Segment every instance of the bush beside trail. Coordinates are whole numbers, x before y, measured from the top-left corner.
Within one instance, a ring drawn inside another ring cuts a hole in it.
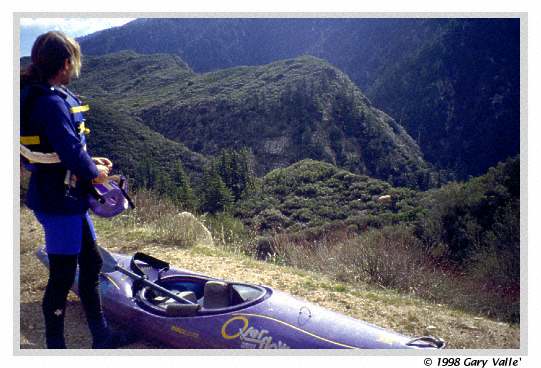
[[[495,301],[507,310],[499,317],[518,322],[520,318],[520,159],[516,157],[503,162],[492,168],[484,175],[464,183],[452,183],[437,190],[428,192],[419,205],[424,209],[416,225],[415,233],[422,241],[424,246],[435,256],[458,267],[465,276],[471,280],[472,292],[476,289],[485,294],[487,299],[476,301],[480,308],[490,315],[492,311],[484,305]]]
[[[484,259],[473,262],[464,268],[450,262],[444,263],[429,252],[415,235],[412,228],[402,225],[395,225],[377,229],[372,229],[360,235],[341,232],[313,241],[285,234],[276,234],[272,236],[260,238],[257,245],[258,255],[270,262],[308,270],[326,275],[341,283],[350,283],[363,282],[384,290],[395,290],[403,294],[419,297],[431,302],[444,304],[471,313],[481,314],[499,320],[517,322],[520,310],[520,298],[515,294],[503,295],[500,288],[487,288],[484,283],[486,279],[478,277],[479,272],[485,271],[484,277],[492,277],[495,283],[499,276],[491,274],[496,268]]]

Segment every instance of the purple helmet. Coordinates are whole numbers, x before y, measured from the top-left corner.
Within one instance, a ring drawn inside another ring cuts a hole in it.
[[[119,177],[118,183],[112,179],[103,184],[93,184],[93,190],[89,197],[89,201],[90,209],[98,216],[108,218],[113,217],[121,213],[130,206],[133,207],[130,199],[127,194],[127,185],[124,177]]]

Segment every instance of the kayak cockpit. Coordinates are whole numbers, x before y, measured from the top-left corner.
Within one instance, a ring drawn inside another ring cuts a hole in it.
[[[152,313],[172,317],[177,317],[224,313],[240,309],[259,302],[266,298],[270,291],[260,286],[212,279],[200,276],[190,275],[176,275],[159,278],[155,283],[185,300],[184,304],[162,293],[154,288],[147,286],[141,287],[136,294],[136,299],[142,308]]]
[[[128,262],[117,255],[117,258],[106,250],[100,247],[98,247],[103,260],[102,273],[120,272],[132,279],[132,295],[141,308],[153,314],[171,317],[177,317],[225,313],[243,308],[257,303],[265,299],[272,293],[271,289],[255,285],[219,280],[201,275],[171,273],[169,263],[140,252],[135,253]]]

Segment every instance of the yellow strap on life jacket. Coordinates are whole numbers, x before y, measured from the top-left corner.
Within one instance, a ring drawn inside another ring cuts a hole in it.
[[[38,136],[21,136],[20,139],[20,143],[24,145],[39,145],[40,143],[40,137]]]
[[[84,121],[79,124],[79,134],[83,134],[88,135],[90,133],[90,129],[88,128],[86,128]]]
[[[81,105],[83,106],[78,106],[72,107],[70,108],[70,112],[73,113],[85,112],[89,110],[89,105]]]

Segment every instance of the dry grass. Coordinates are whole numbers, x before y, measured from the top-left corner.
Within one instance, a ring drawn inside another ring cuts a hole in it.
[[[267,285],[306,299],[330,309],[409,335],[419,335],[430,334],[439,336],[448,341],[450,348],[519,348],[519,331],[518,326],[495,321],[481,316],[465,313],[442,304],[432,303],[411,295],[401,294],[395,291],[379,289],[361,281],[353,282],[337,282],[335,278],[316,272],[256,260],[238,252],[231,252],[229,248],[200,244],[189,246],[182,244],[175,245],[170,242],[139,240],[133,238],[130,228],[108,229],[98,220],[98,231],[102,245],[111,250],[129,253],[138,250],[169,261],[174,266],[226,279]],[[43,324],[40,307],[41,299],[46,281],[47,270],[40,265],[34,254],[37,244],[42,243],[41,229],[29,211],[23,208],[21,212],[21,283],[20,287],[21,307],[21,348],[43,348]],[[67,341],[70,348],[86,348],[90,346],[90,338],[77,297],[70,295],[70,303],[67,314]],[[151,342],[143,340],[128,347],[133,349],[160,348]]]
[[[272,240],[273,257],[283,258],[283,261],[295,267],[309,269],[331,275],[339,281],[356,281],[364,280],[384,288],[407,289],[416,289],[418,280],[413,279],[424,272],[427,264],[426,257],[421,251],[416,239],[407,232],[405,228],[398,227],[369,231],[361,236],[341,232],[316,240],[308,240],[301,238],[292,239],[286,234],[276,235]]]
[[[149,191],[140,190],[133,198],[136,208],[112,219],[96,218],[95,224],[100,237],[126,239],[139,243],[144,242],[153,242],[178,247],[187,247],[199,243],[208,244],[212,243],[212,236],[193,215],[186,212],[180,212],[170,200],[161,198]]]
[[[356,282],[363,281],[384,289],[393,289],[403,293],[421,297],[432,302],[446,304],[452,307],[507,322],[518,322],[520,296],[508,293],[504,294],[496,287],[485,287],[484,279],[474,278],[469,272],[438,261],[428,252],[424,250],[423,246],[407,227],[398,225],[368,231],[360,235],[339,231],[317,239],[312,239],[284,234],[277,234],[270,239],[268,247],[271,251],[269,260],[328,275],[339,282]]]

